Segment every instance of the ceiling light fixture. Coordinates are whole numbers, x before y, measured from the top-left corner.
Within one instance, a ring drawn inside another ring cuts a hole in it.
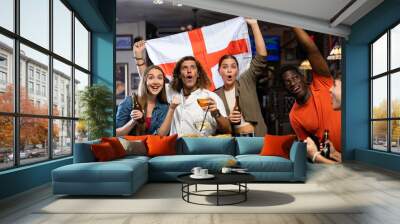
[[[342,56],[341,51],[341,47],[337,42],[332,49],[328,57],[327,56],[327,60],[341,60]]]
[[[164,1],[162,0],[153,0],[153,4],[160,5],[164,3]]]
[[[183,4],[182,0],[172,0],[172,4],[173,6],[182,7],[183,5]]]
[[[312,70],[311,64],[310,64],[309,60],[305,59],[307,60],[303,60],[299,67],[299,69],[304,70]]]

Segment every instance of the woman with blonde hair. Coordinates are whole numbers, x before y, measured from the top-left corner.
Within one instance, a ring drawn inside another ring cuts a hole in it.
[[[160,67],[152,65],[146,68],[143,74],[143,78],[140,84],[139,92],[139,96],[137,97],[128,96],[119,104],[116,117],[116,127],[117,125],[116,136],[131,135],[157,134],[163,136],[169,134],[171,124],[174,112],[180,101],[178,98],[173,98],[170,105],[168,104],[167,100],[165,84],[166,84],[166,78],[164,73]],[[137,107],[133,106],[135,105],[140,105]]]

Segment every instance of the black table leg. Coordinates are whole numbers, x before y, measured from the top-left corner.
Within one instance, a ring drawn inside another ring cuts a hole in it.
[[[243,201],[247,201],[247,191],[248,193],[247,186],[247,181],[245,184],[245,200]]]
[[[219,206],[219,184],[217,184],[217,206]]]

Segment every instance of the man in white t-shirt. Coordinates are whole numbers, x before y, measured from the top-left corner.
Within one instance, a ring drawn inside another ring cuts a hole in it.
[[[180,136],[193,135],[202,135],[207,136],[215,134],[218,129],[218,133],[231,133],[231,129],[229,121],[226,117],[226,112],[224,104],[218,95],[208,89],[210,82],[206,73],[199,62],[192,56],[186,56],[178,61],[175,67],[173,79],[167,91],[170,100],[174,95],[178,95],[182,100],[180,105],[176,108],[171,126],[171,130],[170,134],[176,133]],[[199,99],[204,102],[198,102]]]

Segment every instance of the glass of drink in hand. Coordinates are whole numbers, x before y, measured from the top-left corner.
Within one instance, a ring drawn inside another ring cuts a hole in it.
[[[209,106],[209,99],[207,98],[198,98],[197,101],[200,107],[203,107],[201,108]]]
[[[205,135],[204,124],[208,111],[209,102],[209,98],[207,97],[203,97],[205,98],[198,98],[197,101],[199,105],[202,109],[205,107],[207,107],[206,111],[205,112],[203,111],[203,117],[202,122],[198,125],[197,126],[199,127],[196,127],[199,131],[201,135]]]

